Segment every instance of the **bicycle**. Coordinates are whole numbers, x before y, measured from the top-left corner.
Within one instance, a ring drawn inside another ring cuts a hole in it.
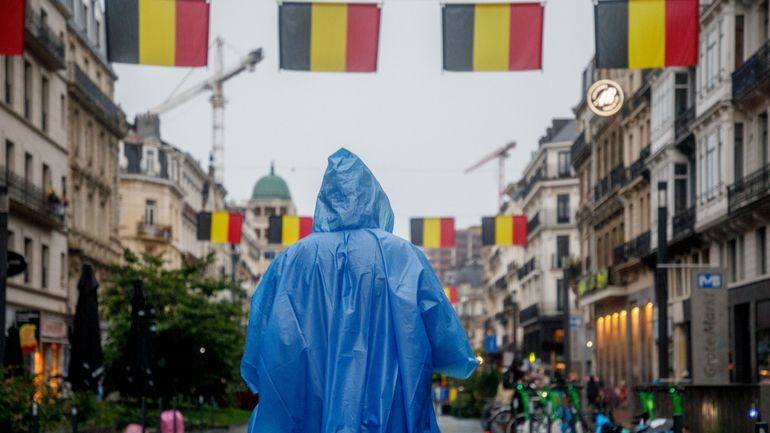
[[[486,430],[489,433],[548,433],[548,428],[546,404],[535,391],[534,387],[531,385],[526,386],[522,384],[517,384],[513,400],[510,408],[501,409],[491,417]]]

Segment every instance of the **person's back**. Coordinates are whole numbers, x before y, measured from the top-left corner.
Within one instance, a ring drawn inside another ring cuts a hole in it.
[[[260,403],[252,417],[249,431],[318,433],[345,432],[438,432],[430,399],[431,379],[433,370],[458,377],[467,377],[477,365],[460,322],[423,254],[409,243],[391,234],[393,217],[388,200],[374,177],[355,155],[341,149],[331,157],[318,200],[312,235],[292,246],[274,261],[254,295],[242,370],[243,375],[253,392],[260,392]]]

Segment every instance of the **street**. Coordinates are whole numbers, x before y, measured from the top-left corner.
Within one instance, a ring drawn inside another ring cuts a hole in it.
[[[479,433],[482,431],[480,421],[477,419],[460,419],[448,416],[441,416],[437,419],[442,433]]]

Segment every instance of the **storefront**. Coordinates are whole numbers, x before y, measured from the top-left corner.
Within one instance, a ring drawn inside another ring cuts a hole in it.
[[[64,318],[38,311],[30,310],[19,310],[14,312],[15,324],[19,334],[22,353],[23,365],[26,371],[35,375],[41,387],[45,384],[50,385],[54,390],[58,388],[66,371],[69,345],[67,335],[67,324]]]
[[[731,377],[732,382],[741,383],[770,383],[770,278],[746,285],[729,289],[728,296],[730,311],[730,320],[733,367]]]

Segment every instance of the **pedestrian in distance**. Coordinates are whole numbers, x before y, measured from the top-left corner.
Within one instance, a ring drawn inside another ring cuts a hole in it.
[[[249,421],[249,432],[276,432],[331,433],[335,432],[440,433],[430,396],[433,372],[466,379],[478,365],[460,321],[424,254],[416,247],[392,234],[394,216],[388,199],[375,177],[358,157],[343,148],[330,156],[316,204],[312,234],[291,246],[274,259],[252,298],[245,350],[240,371],[252,393],[260,393],[260,402]]]

